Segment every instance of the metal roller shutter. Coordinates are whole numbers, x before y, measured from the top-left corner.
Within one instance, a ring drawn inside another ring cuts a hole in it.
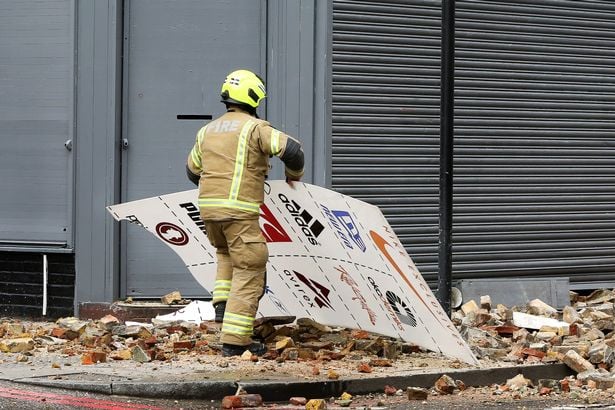
[[[609,1],[578,2],[562,0],[456,1],[456,107],[453,254],[454,279],[529,276],[569,276],[576,287],[615,284],[615,115],[611,108],[615,99],[615,4]],[[440,1],[333,1],[333,133],[332,188],[380,206],[428,281],[435,281],[437,270],[438,210]]]
[[[72,246],[72,156],[65,146],[65,142],[73,138],[73,113],[74,15],[75,5],[73,0],[21,1],[17,2],[4,0],[0,3],[0,156],[0,249],[33,249],[49,251],[64,251]]]

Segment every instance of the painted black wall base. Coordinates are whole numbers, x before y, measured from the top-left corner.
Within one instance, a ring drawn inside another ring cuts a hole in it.
[[[7,317],[37,319],[43,318],[42,314],[43,296],[43,253],[9,252],[0,252],[0,317]],[[61,317],[74,315],[74,309],[75,259],[74,254],[64,254],[48,253],[47,257],[48,265],[47,306],[47,314],[45,318],[51,320]]]

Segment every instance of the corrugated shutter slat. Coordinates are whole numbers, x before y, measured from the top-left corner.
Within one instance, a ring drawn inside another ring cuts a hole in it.
[[[456,1],[456,91],[453,257],[454,278],[569,275],[572,282],[615,282],[615,119],[612,105],[615,100],[615,4],[608,1],[577,2],[572,0]],[[433,283],[437,276],[440,67],[440,0],[379,1],[333,0],[333,119],[332,188],[380,206],[426,278]]]

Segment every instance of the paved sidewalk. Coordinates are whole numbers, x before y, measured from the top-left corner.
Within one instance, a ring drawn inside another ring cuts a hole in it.
[[[233,395],[240,386],[249,393],[258,393],[267,401],[284,401],[294,396],[302,396],[310,398],[322,398],[338,396],[345,392],[353,394],[382,393],[386,385],[404,389],[409,386],[430,388],[443,373],[457,380],[461,380],[468,386],[488,386],[494,383],[500,384],[520,373],[535,383],[540,379],[561,379],[573,373],[568,367],[562,364],[499,366],[460,369],[448,368],[426,368],[398,371],[387,367],[379,372],[360,376],[344,376],[336,380],[327,380],[325,376],[318,380],[298,374],[294,375],[284,371],[272,371],[268,362],[240,363],[232,358],[228,368],[214,368],[210,365],[174,366],[162,366],[155,363],[146,363],[138,366],[129,362],[114,362],[88,366],[78,365],[57,369],[30,365],[0,364],[0,379],[20,383],[108,394],[157,398],[174,398],[218,400],[228,395]]]

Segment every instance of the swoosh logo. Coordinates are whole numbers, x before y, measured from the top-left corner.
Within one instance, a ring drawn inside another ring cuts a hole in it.
[[[434,317],[438,322],[440,322],[439,318],[435,314],[406,276],[391,255],[386,248],[386,245],[391,246],[384,238],[374,231],[370,230],[370,235],[372,239],[378,248],[404,280],[411,289],[415,294],[420,301],[424,304],[427,309]]]

